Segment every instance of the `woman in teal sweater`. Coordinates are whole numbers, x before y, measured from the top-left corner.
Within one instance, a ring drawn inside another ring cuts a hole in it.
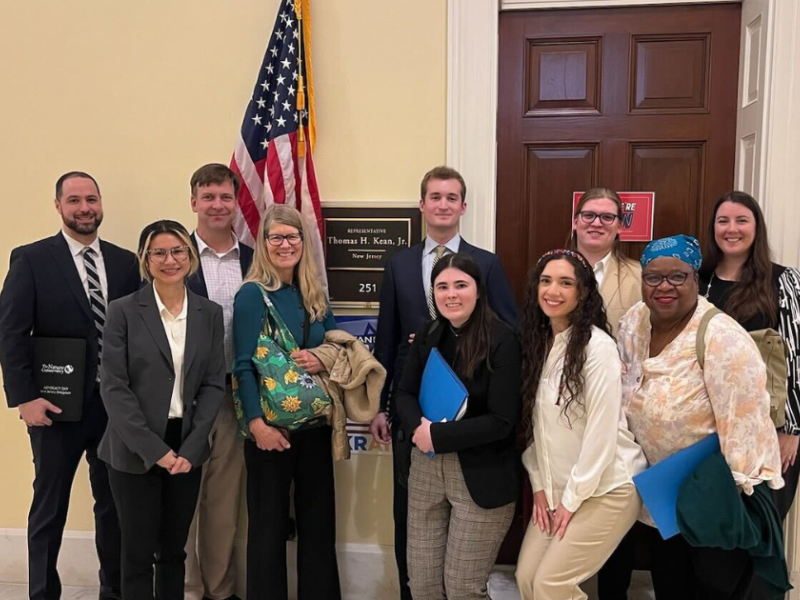
[[[333,462],[331,448],[331,427],[327,425],[288,434],[267,424],[260,401],[257,371],[253,360],[266,311],[263,288],[301,349],[291,354],[296,364],[312,375],[324,370],[319,360],[306,349],[321,345],[327,330],[337,328],[317,272],[317,267],[311,248],[305,248],[302,218],[297,209],[276,203],[266,211],[260,223],[252,266],[234,301],[233,329],[234,357],[233,373],[238,383],[237,391],[249,435],[244,445],[247,474],[248,536],[247,553],[247,597],[287,600],[286,541],[288,536],[290,488],[294,481],[294,503],[298,534],[297,562],[298,580],[298,600],[340,600],[341,596],[335,548],[335,510]],[[307,315],[310,323],[304,340],[304,321]]]

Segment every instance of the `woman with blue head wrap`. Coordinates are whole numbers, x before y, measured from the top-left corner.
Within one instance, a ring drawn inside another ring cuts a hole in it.
[[[685,235],[677,235],[652,241],[645,249],[641,257],[642,272],[642,296],[651,311],[651,321],[653,328],[651,340],[651,351],[659,352],[682,331],[684,325],[691,318],[697,304],[698,292],[697,272],[702,264],[702,257],[699,242],[693,237]]]
[[[651,466],[715,433],[719,436],[721,451],[738,490],[749,497],[761,483],[775,489],[783,486],[778,441],[772,424],[763,363],[753,340],[738,323],[724,313],[710,313],[714,307],[698,294],[698,271],[703,261],[698,241],[690,236],[678,235],[652,241],[641,254],[643,302],[634,306],[621,320],[617,342],[623,364],[622,393],[628,424]],[[639,528],[637,535],[643,536],[651,547],[653,578],[656,598],[732,598],[750,587],[753,575],[753,560],[745,550],[691,546],[682,533],[665,541],[652,527]],[[626,537],[612,561],[620,555],[633,557],[633,553],[625,549]],[[703,336],[703,357],[698,357],[698,336]],[[652,525],[648,514],[641,519]]]

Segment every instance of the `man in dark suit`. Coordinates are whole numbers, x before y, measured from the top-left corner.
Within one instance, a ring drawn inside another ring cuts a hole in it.
[[[19,410],[20,417],[28,427],[35,468],[33,499],[28,521],[29,593],[31,600],[59,600],[62,586],[56,569],[75,471],[84,453],[89,466],[94,506],[97,548],[100,564],[100,600],[118,598],[120,578],[120,533],[105,464],[97,457],[97,446],[106,428],[107,417],[100,397],[98,375],[102,352],[102,333],[107,303],[136,291],[140,283],[137,260],[134,254],[98,238],[97,231],[103,217],[101,194],[95,180],[84,172],[69,172],[57,180],[54,204],[64,223],[57,235],[12,250],[8,273],[0,295],[0,359],[8,405]],[[85,363],[81,419],[76,422],[57,421],[59,408],[41,396],[34,374],[33,338],[69,338],[86,340]]]
[[[430,289],[430,278],[433,267],[440,257],[455,252],[467,253],[476,260],[486,281],[489,303],[500,318],[515,327],[517,316],[517,307],[502,266],[496,255],[468,244],[458,233],[460,218],[466,211],[466,185],[460,174],[452,168],[441,166],[427,172],[421,183],[420,208],[427,226],[427,237],[420,244],[398,251],[387,261],[382,285],[375,355],[388,372],[381,400],[381,409],[371,423],[370,432],[376,440],[382,443],[392,442],[393,452],[394,484],[393,508],[395,527],[395,552],[399,575],[402,600],[412,600],[408,584],[406,553],[407,537],[406,533],[408,494],[407,486],[411,449],[411,432],[403,432],[391,401],[393,390],[400,378],[413,334],[425,320],[431,319],[433,314],[433,299]]]
[[[234,594],[236,580],[233,553],[239,515],[241,480],[243,472],[243,441],[237,438],[237,422],[232,397],[230,368],[232,364],[232,321],[234,297],[252,262],[253,250],[237,240],[232,231],[232,224],[238,209],[237,199],[240,182],[235,173],[225,165],[213,163],[199,168],[190,179],[192,209],[197,215],[197,226],[192,238],[200,260],[199,270],[188,279],[187,284],[192,291],[219,304],[223,310],[226,377],[226,395],[210,434],[211,455],[204,467],[198,509],[191,527],[187,543],[185,599],[193,600],[239,600]]]

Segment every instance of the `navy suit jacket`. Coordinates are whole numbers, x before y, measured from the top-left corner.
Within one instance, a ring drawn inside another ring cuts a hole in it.
[[[386,383],[381,395],[381,410],[385,412],[394,385],[400,378],[410,346],[408,340],[430,316],[422,280],[422,257],[425,241],[397,252],[386,263],[381,292],[377,336],[374,354],[387,371]],[[500,260],[495,254],[471,245],[462,239],[459,248],[459,252],[469,254],[477,263],[484,277],[490,305],[501,319],[516,329],[517,309],[515,300]],[[391,414],[395,414],[394,407],[390,405]]]
[[[87,340],[84,379],[84,402],[90,401],[95,394],[98,356],[98,339],[93,315],[86,292],[63,234],[59,232],[54,236],[14,249],[11,254],[10,265],[0,296],[0,359],[8,405],[14,407],[40,397],[33,374],[33,337],[74,338]],[[100,239],[108,286],[107,303],[137,291],[140,285],[137,256],[129,251]]]
[[[195,273],[187,279],[187,287],[196,294],[204,298],[208,298],[208,291],[202,267],[202,261],[200,261],[199,267]],[[253,259],[254,252],[252,248],[240,242],[239,245],[239,258],[243,279],[245,278]],[[191,239],[196,251],[198,249],[196,236],[192,232]]]

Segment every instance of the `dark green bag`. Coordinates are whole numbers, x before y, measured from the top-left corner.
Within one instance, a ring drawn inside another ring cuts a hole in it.
[[[266,307],[266,312],[254,355],[252,359],[259,377],[259,388],[260,404],[267,424],[290,432],[322,425],[330,422],[331,400],[323,388],[291,358],[290,354],[300,348],[263,287],[259,285]],[[243,410],[237,379],[233,376],[232,383],[233,395],[240,436],[246,439],[252,438]]]

